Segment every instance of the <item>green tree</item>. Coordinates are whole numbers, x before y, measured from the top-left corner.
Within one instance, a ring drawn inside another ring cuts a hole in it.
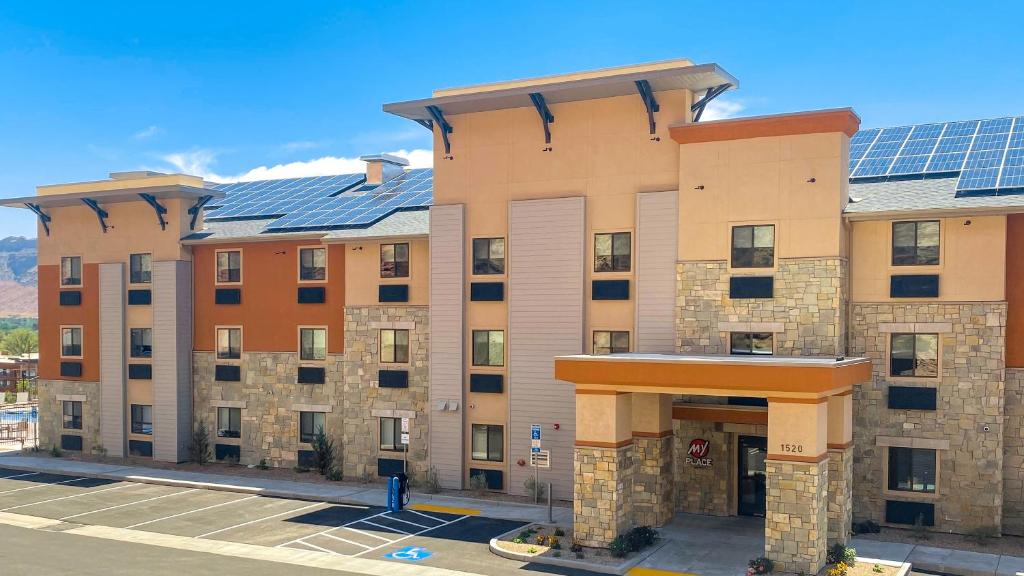
[[[27,328],[18,328],[8,333],[0,343],[0,348],[9,355],[16,356],[29,353],[33,353],[38,351],[38,337],[37,333]]]

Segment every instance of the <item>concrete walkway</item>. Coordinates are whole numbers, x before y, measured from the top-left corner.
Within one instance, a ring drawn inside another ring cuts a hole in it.
[[[856,549],[858,557],[911,563],[915,570],[962,576],[1024,576],[1024,558],[1015,556],[950,549],[911,544],[877,541],[854,537],[849,545]]]
[[[313,483],[184,471],[67,460],[49,457],[27,456],[14,453],[0,454],[0,467],[36,472],[44,472],[183,487],[199,487],[207,489],[256,494],[260,495],[348,504],[386,506],[386,488],[379,485],[339,483]],[[504,502],[488,499],[425,494],[413,491],[411,503],[472,510],[476,514],[487,517],[528,522],[547,522],[547,506]],[[555,524],[572,525],[572,509],[564,507],[553,507],[552,513]]]

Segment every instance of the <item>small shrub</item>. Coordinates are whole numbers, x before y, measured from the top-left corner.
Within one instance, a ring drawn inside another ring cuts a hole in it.
[[[557,550],[561,550],[561,544],[559,540],[556,536],[552,536],[548,538],[548,544],[550,548]]]
[[[884,571],[880,564],[875,563],[872,568],[872,572],[877,573],[881,573]]]
[[[335,450],[333,440],[328,437],[325,432],[323,426],[317,428],[313,441],[311,445],[314,453],[314,466],[320,474],[325,476],[334,468]]]
[[[523,485],[526,493],[531,496],[533,496],[538,500],[544,500],[546,497],[546,485],[542,483],[538,484],[533,476],[528,476]]]
[[[849,569],[849,566],[843,561],[839,561],[829,568],[827,572],[827,576],[846,576]]]
[[[528,553],[532,554],[536,554],[538,551],[538,549],[534,547],[530,547],[528,550]]]
[[[477,495],[482,495],[486,493],[488,489],[486,477],[483,473],[479,473],[470,477],[470,490]]]
[[[564,537],[565,535],[565,531],[560,528],[556,528],[554,532],[554,535],[560,537]]]
[[[570,551],[581,556],[583,552],[583,548],[581,544],[577,540],[573,539],[572,543],[570,546]]]
[[[619,558],[623,558],[631,551],[629,543],[625,535],[620,534],[614,538],[607,548],[612,557]]]
[[[51,456],[54,457],[59,458],[63,456],[63,452],[61,448],[57,445],[53,445],[50,451]]]
[[[880,526],[875,522],[867,519],[866,521],[854,523],[852,527],[854,534],[861,534],[880,533]]]
[[[642,526],[634,528],[627,533],[627,538],[633,551],[638,551],[654,544],[657,538],[657,531],[649,526]]]
[[[553,552],[553,557],[558,558],[562,557],[561,556],[561,552],[559,550],[555,550],[555,552]]]
[[[4,402],[8,404],[11,404],[15,402],[16,398],[16,396],[14,392],[13,392],[8,391],[4,393]]]
[[[827,564],[835,564],[839,562],[844,562],[849,566],[854,565],[856,558],[856,549],[848,547],[840,543],[836,543],[828,549],[826,560]]]
[[[548,540],[547,536],[543,535],[538,535],[536,538],[536,544],[541,545],[546,545],[546,544]]]
[[[774,569],[774,565],[773,561],[766,557],[763,556],[752,559],[748,562],[748,566],[747,575],[758,575],[771,573]]]
[[[326,475],[326,478],[331,481],[341,481],[343,477],[341,470],[335,467],[330,469]]]
[[[435,466],[430,466],[425,475],[424,481],[421,489],[424,493],[433,494],[437,493],[441,491],[441,485],[438,472]]]
[[[267,463],[266,459],[262,457],[256,467],[261,470],[268,470],[270,467]]]
[[[513,538],[512,542],[518,544],[524,544],[525,542],[526,541],[522,538],[520,537],[516,537],[514,538]]]
[[[536,530],[532,528],[527,528],[519,533],[518,537],[524,540],[524,541],[530,539],[536,532]]]
[[[211,446],[209,433],[207,429],[205,421],[201,419],[196,425],[193,431],[190,447],[189,446],[190,461],[197,464],[203,465],[207,463],[211,460]]]

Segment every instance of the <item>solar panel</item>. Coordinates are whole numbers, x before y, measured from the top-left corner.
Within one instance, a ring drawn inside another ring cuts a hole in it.
[[[213,189],[227,193],[224,198],[212,202],[205,213],[205,218],[209,220],[238,219],[253,219],[279,217],[300,209],[306,202],[340,193],[365,181],[365,174],[352,174],[245,182],[215,185]]]

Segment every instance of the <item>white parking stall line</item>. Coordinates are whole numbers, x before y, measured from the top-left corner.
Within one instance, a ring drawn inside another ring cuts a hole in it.
[[[415,510],[409,509],[404,510],[406,511],[420,516],[443,524],[449,521],[427,514]]]
[[[402,541],[455,523],[470,517],[465,515],[435,527],[411,534],[409,534],[391,542],[390,544],[384,544],[355,554],[351,557],[357,557],[367,553],[375,551],[390,545],[396,544]]]
[[[49,499],[41,501],[22,504],[2,509],[0,509],[0,512],[5,512],[11,510],[58,501],[84,496],[124,488],[135,485],[131,484],[124,484],[116,486],[87,492]]]
[[[333,526],[316,533],[305,536],[278,545],[275,547],[284,547],[298,542],[302,542],[306,539],[318,536],[326,535],[330,532],[341,529],[348,529],[361,534],[390,542],[390,540],[373,534],[350,528],[352,524],[358,523],[370,518],[374,518],[385,514],[382,512],[363,518],[358,519],[339,526]],[[368,545],[363,547],[370,548]]]
[[[353,545],[368,549],[373,547],[361,543],[345,539],[330,533],[322,533],[318,535],[337,540]]]
[[[346,525],[338,528],[343,528],[360,534],[381,540],[386,542],[391,543],[395,541],[372,533],[354,528],[350,526]],[[364,520],[360,522],[365,522]]]
[[[294,544],[297,544],[309,547],[310,548],[333,555],[341,555],[336,552],[326,549],[304,541],[304,540],[300,539],[295,541]]]
[[[63,484],[78,481],[84,480],[88,479],[84,477],[80,477],[58,482],[50,483],[44,483],[33,486],[14,489],[0,492],[0,495],[16,492],[51,486]]]
[[[297,509],[279,513],[261,518],[234,525],[223,528],[195,536],[195,538],[204,538],[216,534],[224,532],[241,527],[253,524],[274,518],[296,513],[318,506],[326,504],[322,502],[316,502],[314,503]]]
[[[379,524],[367,520],[363,520],[362,523],[377,527],[383,530],[388,531],[397,532],[401,534],[408,535],[412,533],[400,529]]]
[[[0,480],[11,479],[35,475],[42,475],[38,472],[30,472],[28,473],[15,474],[13,475],[0,477]]]
[[[78,517],[102,512],[106,511],[144,503],[165,498],[189,493],[197,491],[199,489],[191,489],[149,498],[137,501],[111,506],[99,509],[66,516],[58,519],[62,521]]]
[[[430,527],[424,525],[409,521],[393,516],[386,516],[388,519],[410,525],[415,526],[419,528],[426,529]]]
[[[253,495],[238,499],[213,505],[178,513],[167,516],[138,523],[126,527],[126,529],[131,529],[150,524],[187,515],[190,514],[207,510],[256,498],[259,496]]]

